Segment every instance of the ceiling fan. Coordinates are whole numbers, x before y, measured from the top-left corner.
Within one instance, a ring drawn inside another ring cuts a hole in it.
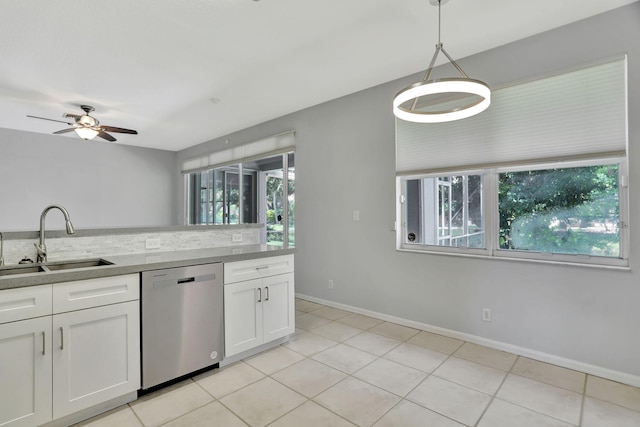
[[[86,114],[80,115],[67,113],[63,114],[63,118],[69,119],[73,119],[73,122],[63,121],[41,117],[27,115],[27,117],[63,123],[73,127],[53,132],[53,134],[60,134],[74,131],[82,138],[86,140],[90,140],[97,136],[102,138],[108,141],[115,142],[116,138],[106,132],[132,134],[136,135],[138,131],[110,126],[100,125],[98,120],[88,114],[96,109],[88,105],[81,105],[80,107]]]

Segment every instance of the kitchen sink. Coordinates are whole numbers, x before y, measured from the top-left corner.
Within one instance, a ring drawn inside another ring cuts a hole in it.
[[[113,263],[100,258],[98,259],[88,259],[48,263],[44,265],[44,268],[50,271],[69,270],[74,269],[94,267],[101,266],[113,265]]]
[[[54,262],[43,264],[32,264],[12,266],[4,267],[0,267],[0,276],[7,276],[25,274],[45,272],[60,271],[94,267],[113,265],[113,263],[98,257],[97,259],[86,259]]]
[[[37,265],[18,265],[20,266],[0,267],[0,276],[5,276],[25,274],[42,272],[46,271],[43,266]]]

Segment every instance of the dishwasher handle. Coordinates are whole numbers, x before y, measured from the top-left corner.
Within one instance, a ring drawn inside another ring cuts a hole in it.
[[[219,277],[215,272],[210,274],[206,274],[191,276],[184,276],[161,274],[155,274],[146,286],[150,286],[151,289],[158,289],[175,287],[192,283],[213,282],[220,281]],[[142,287],[145,287],[144,283]]]

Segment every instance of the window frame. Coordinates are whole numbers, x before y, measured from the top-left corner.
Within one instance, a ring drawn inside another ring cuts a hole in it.
[[[627,156],[608,156],[578,160],[563,160],[529,163],[523,162],[506,166],[451,170],[421,174],[401,175],[396,176],[396,191],[397,197],[396,216],[398,220],[396,230],[396,249],[400,251],[487,258],[492,259],[565,264],[617,268],[629,268],[629,217],[628,160]],[[618,195],[620,228],[619,233],[619,257],[565,254],[503,249],[499,248],[499,173],[595,166],[613,164],[618,165]],[[418,179],[461,175],[483,175],[483,208],[485,235],[485,248],[472,248],[430,245],[422,243],[417,244],[405,242],[407,205],[406,200],[406,181]]]

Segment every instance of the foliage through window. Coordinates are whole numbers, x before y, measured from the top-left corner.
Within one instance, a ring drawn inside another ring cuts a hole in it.
[[[597,166],[536,170],[513,172],[504,172],[499,174],[499,211],[500,215],[499,244],[500,249],[554,253],[616,257],[620,256],[620,206],[618,192],[618,165],[599,165]]]

